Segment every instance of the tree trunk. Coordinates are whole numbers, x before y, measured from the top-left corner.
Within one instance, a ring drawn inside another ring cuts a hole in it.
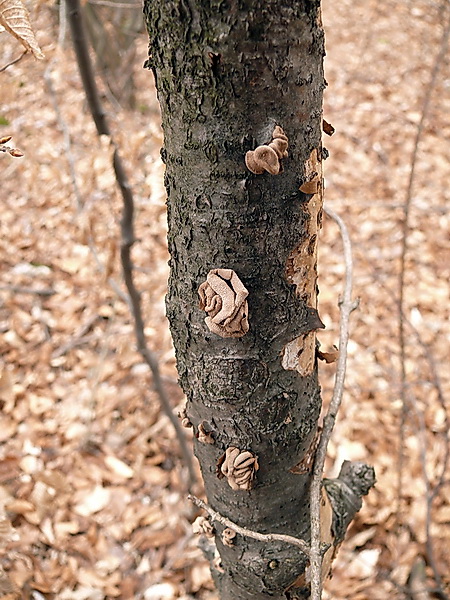
[[[169,242],[171,272],[167,306],[181,383],[187,398],[187,415],[196,433],[195,452],[201,466],[208,501],[215,510],[244,527],[262,532],[286,533],[309,541],[309,488],[315,436],[321,405],[315,354],[315,330],[322,326],[316,310],[316,247],[322,212],[321,139],[324,39],[320,16],[320,1],[310,0],[214,0],[146,0],[144,9],[150,40],[148,67],[154,72],[161,108],[165,141],[162,156],[166,166],[165,182],[168,195]],[[297,547],[279,542],[265,543],[237,535],[231,547],[222,542],[223,525],[216,524],[216,541],[222,563],[213,562],[212,572],[222,600],[307,598],[309,593],[305,578],[306,557]],[[213,269],[233,269],[248,291],[248,332],[240,337],[222,337],[210,331],[199,307],[198,289]],[[271,142],[276,125],[282,128],[288,139],[287,157],[280,158],[282,173],[253,174],[246,166],[246,153]],[[254,469],[246,489],[232,489],[233,480],[220,470],[226,450],[234,447],[257,458],[259,470]],[[358,509],[343,502],[341,508],[351,515]]]

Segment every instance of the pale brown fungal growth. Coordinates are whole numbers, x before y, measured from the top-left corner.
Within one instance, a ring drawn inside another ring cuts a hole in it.
[[[208,519],[202,516],[198,516],[195,520],[192,525],[192,529],[194,534],[204,535],[209,538],[214,537],[214,528]]]
[[[189,419],[187,415],[187,410],[185,405],[178,413],[178,417],[179,417],[181,421],[181,425],[186,428],[189,428],[193,426]]]
[[[226,545],[230,547],[234,546],[236,536],[236,532],[232,529],[227,527],[223,530],[222,535],[222,542]]]
[[[211,432],[206,431],[205,427],[204,427],[203,423],[199,423],[197,437],[199,441],[199,442],[212,445],[213,443],[214,445],[214,439]]]
[[[245,162],[248,169],[255,174],[261,174],[266,171],[273,175],[278,175],[281,171],[280,159],[287,157],[288,139],[283,130],[280,126],[276,126],[272,135],[273,139],[269,144],[259,146],[253,151],[248,151],[245,156]]]
[[[212,567],[221,573],[224,573],[224,570],[222,565],[222,561],[220,555],[217,553],[212,562]]]
[[[209,314],[204,320],[210,331],[222,337],[241,337],[247,333],[249,328],[248,321],[248,305],[247,300],[248,292],[235,272],[231,269],[214,269],[209,272],[206,281],[200,285],[198,292],[200,297],[200,308]]]
[[[219,478],[226,477],[230,487],[234,490],[248,490],[252,489],[256,472],[259,468],[257,457],[249,451],[241,451],[235,447],[229,447],[219,461],[218,468],[218,474]]]

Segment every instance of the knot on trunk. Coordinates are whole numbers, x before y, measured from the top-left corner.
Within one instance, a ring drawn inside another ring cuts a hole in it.
[[[250,451],[242,451],[235,447],[229,447],[219,461],[218,468],[218,474],[219,478],[226,477],[230,487],[234,490],[248,490],[252,489],[256,471],[259,469],[257,457]]]
[[[255,174],[261,174],[266,171],[273,175],[279,174],[282,170],[280,159],[287,157],[288,139],[283,130],[280,126],[276,126],[272,135],[273,139],[269,144],[259,146],[253,151],[248,151],[245,156],[245,162],[248,169]]]
[[[200,285],[198,292],[200,297],[200,309],[204,310],[208,315],[204,320],[210,331],[222,337],[241,337],[247,333],[249,328],[248,321],[248,305],[247,300],[248,292],[236,273],[231,269],[213,269],[208,273],[206,281]]]

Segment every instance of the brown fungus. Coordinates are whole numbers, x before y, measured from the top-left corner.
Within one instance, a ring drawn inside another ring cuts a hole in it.
[[[193,426],[187,415],[187,411],[186,404],[178,413],[178,417],[180,418],[182,426],[186,428],[189,428]]]
[[[231,547],[235,544],[236,532],[232,529],[228,527],[223,530],[222,535],[221,534],[223,544],[227,546]]]
[[[214,537],[214,527],[207,518],[203,516],[198,516],[192,524],[192,530],[194,534],[203,535],[209,538]]]
[[[200,297],[200,308],[209,315],[204,319],[210,331],[222,337],[241,337],[247,333],[249,328],[248,321],[248,305],[247,300],[248,292],[236,273],[231,269],[213,269],[208,273],[206,281],[200,285],[198,292]]]
[[[209,444],[211,445],[214,444],[214,438],[212,434],[212,432],[208,432],[203,424],[204,423],[200,423],[198,427],[198,432],[196,436],[200,443]]]
[[[219,461],[218,468],[218,474],[219,478],[226,477],[230,487],[234,490],[248,490],[252,489],[256,472],[259,468],[257,457],[251,451],[242,451],[235,447],[229,447]]]
[[[276,126],[272,135],[273,139],[269,144],[259,146],[253,151],[248,151],[245,156],[245,162],[248,169],[255,174],[261,174],[266,171],[273,175],[279,174],[282,170],[280,162],[280,159],[287,157],[288,139],[283,130],[280,126]]]

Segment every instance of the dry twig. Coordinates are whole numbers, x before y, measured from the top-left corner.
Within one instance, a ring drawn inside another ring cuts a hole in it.
[[[349,322],[350,314],[358,307],[359,301],[352,301],[352,284],[353,266],[351,244],[350,238],[345,224],[341,218],[329,208],[324,207],[324,212],[338,224],[342,238],[345,264],[345,282],[343,296],[339,302],[341,316],[339,331],[339,356],[337,362],[334,390],[327,414],[324,419],[322,432],[316,453],[310,491],[311,546],[310,557],[311,600],[320,600],[322,591],[322,581],[321,572],[322,562],[320,516],[320,506],[323,471],[326,457],[327,448],[341,402],[344,388],[347,356],[347,348],[349,333]]]
[[[27,50],[24,50],[21,55],[0,68],[0,72],[3,72],[8,68],[13,65],[17,63],[27,54]]]
[[[310,550],[308,544],[303,540],[290,535],[270,533],[268,534],[264,534],[247,529],[238,525],[214,510],[208,505],[200,499],[192,495],[188,495],[188,499],[200,508],[204,509],[210,516],[213,521],[216,521],[233,530],[237,533],[245,537],[249,537],[264,542],[279,541],[288,543],[297,547],[308,556],[310,555]],[[320,547],[319,552],[322,551]]]
[[[121,245],[121,259],[123,275],[129,298],[129,303],[134,322],[134,327],[138,350],[153,374],[153,384],[160,401],[162,409],[174,427],[180,446],[184,460],[189,472],[189,486],[192,487],[196,481],[196,476],[191,455],[182,429],[172,410],[165,388],[163,384],[156,355],[148,347],[144,332],[144,322],[141,308],[140,295],[134,283],[131,250],[135,240],[133,219],[134,215],[134,201],[132,191],[117,147],[111,138],[111,134],[104,110],[99,96],[85,34],[80,4],[79,0],[66,0],[69,21],[80,74],[91,114],[93,118],[99,136],[106,135],[110,138],[114,148],[113,165],[117,183],[121,191],[123,202],[123,209],[121,223],[122,240]]]

